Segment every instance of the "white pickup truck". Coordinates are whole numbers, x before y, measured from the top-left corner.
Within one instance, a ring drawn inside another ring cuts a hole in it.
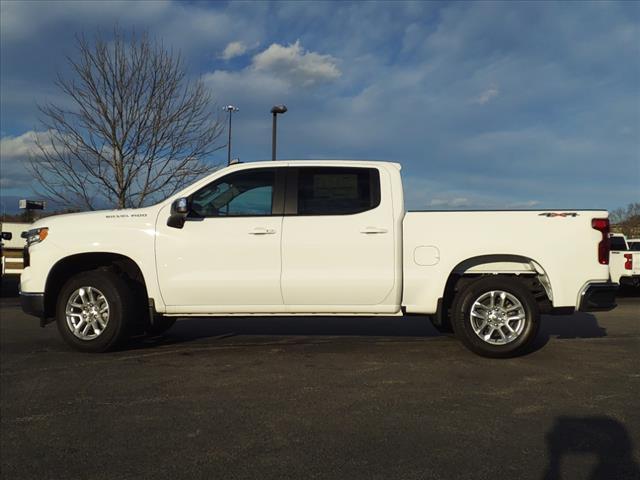
[[[640,289],[640,251],[636,251],[631,248],[625,236],[621,234],[611,234],[610,239],[610,269],[612,281],[621,285],[626,285]]]
[[[385,162],[307,161],[239,163],[220,170],[154,206],[133,210],[101,211],[49,217],[38,221],[28,233],[28,249],[21,281],[21,298],[24,311],[40,317],[43,325],[55,317],[61,335],[71,346],[84,351],[103,351],[140,332],[157,333],[169,328],[177,317],[247,315],[429,315],[441,330],[451,326],[457,337],[471,350],[484,356],[507,357],[525,352],[536,335],[540,314],[612,309],[617,286],[609,278],[609,220],[605,210],[539,211],[405,211],[399,164]]]

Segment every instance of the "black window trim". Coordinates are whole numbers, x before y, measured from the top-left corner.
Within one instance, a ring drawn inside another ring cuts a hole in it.
[[[266,215],[260,214],[233,215],[227,216],[192,216],[189,214],[186,218],[187,221],[202,221],[208,219],[223,219],[244,218],[277,217],[283,216],[285,205],[285,185],[288,167],[282,167],[260,166],[261,167],[250,168],[234,171],[220,177],[208,183],[189,195],[189,199],[198,192],[203,189],[214,183],[221,181],[225,178],[233,175],[267,169],[274,170],[275,175],[274,182],[274,186],[272,196],[272,208],[271,213]]]
[[[379,208],[382,202],[382,194],[380,169],[372,166],[362,166],[320,165],[310,165],[308,166],[297,166],[287,167],[286,191],[285,196],[284,216],[312,217],[321,216],[343,216],[358,215]],[[377,184],[377,203],[370,207],[357,212],[341,213],[334,213],[328,214],[324,213],[312,214],[298,214],[298,185],[299,169],[310,169],[308,168],[345,169],[351,169],[374,170],[377,172],[378,183]]]

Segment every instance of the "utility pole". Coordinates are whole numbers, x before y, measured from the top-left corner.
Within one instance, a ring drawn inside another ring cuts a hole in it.
[[[272,125],[272,161],[276,161],[276,153],[277,131],[277,114],[283,114],[287,111],[287,107],[281,103],[280,105],[276,105],[272,107],[271,112],[273,116]]]
[[[239,108],[238,108],[233,105],[228,105],[223,107],[223,111],[227,111],[229,120],[228,131],[228,143],[227,147],[228,153],[228,160],[227,165],[231,165],[231,156],[232,122],[232,114],[235,112],[239,112]]]

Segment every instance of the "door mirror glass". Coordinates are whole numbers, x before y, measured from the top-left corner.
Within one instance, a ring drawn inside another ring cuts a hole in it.
[[[189,211],[189,203],[188,198],[184,197],[178,199],[173,202],[172,207],[172,213],[181,214],[187,214]]]

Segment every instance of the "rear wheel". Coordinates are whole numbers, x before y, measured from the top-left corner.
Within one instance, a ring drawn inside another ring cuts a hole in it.
[[[96,270],[77,274],[69,279],[63,287],[58,298],[56,313],[57,326],[65,342],[75,349],[87,352],[103,352],[114,348],[125,339],[133,319],[134,307],[133,296],[125,280],[109,270]]]
[[[459,292],[454,300],[452,312],[452,322],[456,335],[468,349],[482,356],[498,358],[515,356],[527,352],[538,333],[540,314],[537,302],[527,287],[517,278],[492,276],[482,278],[469,284]]]

